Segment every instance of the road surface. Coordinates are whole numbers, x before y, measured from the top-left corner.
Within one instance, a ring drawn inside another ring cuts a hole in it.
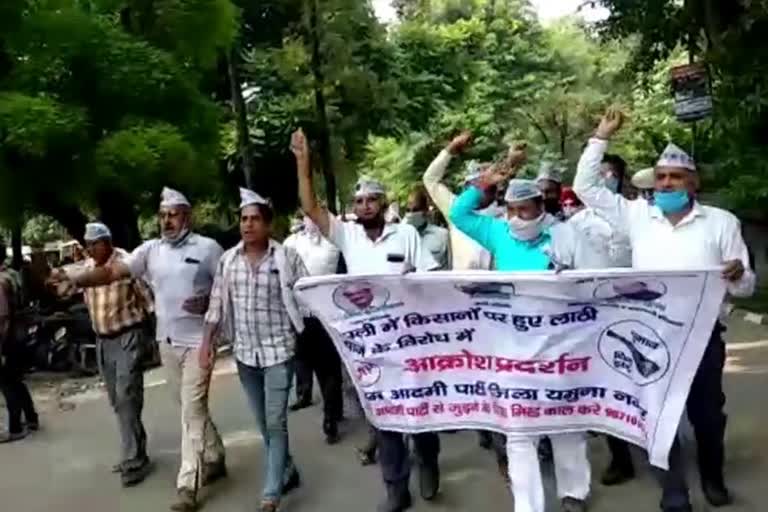
[[[0,510],[32,512],[134,511],[153,512],[166,510],[174,496],[174,477],[178,460],[179,416],[169,397],[160,372],[153,372],[148,378],[145,419],[150,438],[150,452],[157,469],[145,483],[134,489],[122,490],[118,478],[109,471],[116,461],[118,444],[115,420],[100,390],[69,398],[74,407],[47,407],[43,417],[44,430],[22,442],[0,446]],[[738,503],[726,510],[734,512],[764,511],[763,495],[768,475],[768,329],[733,320],[729,334],[729,356],[726,381],[729,404],[728,459],[727,474]],[[301,469],[304,485],[284,501],[282,510],[292,512],[373,512],[382,492],[378,467],[361,468],[355,460],[354,445],[364,435],[357,421],[347,421],[345,441],[335,446],[326,446],[320,431],[321,411],[318,405],[290,416],[292,451]],[[230,477],[207,491],[205,510],[232,512],[257,511],[261,481],[262,444],[231,365],[222,365],[214,382],[212,397],[213,415],[225,439]],[[414,512],[435,512],[476,510],[513,511],[513,500],[499,478],[491,454],[478,448],[473,433],[443,435],[442,474],[442,494],[436,503],[426,504],[417,499]],[[591,439],[594,484],[590,509],[595,512],[646,512],[658,509],[659,492],[648,468],[644,466],[638,480],[618,488],[603,488],[597,481],[606,463],[606,450],[601,439]],[[698,479],[694,472],[689,476],[696,511],[709,510],[698,489]],[[548,480],[548,511],[559,510],[550,476]],[[411,489],[417,494],[415,482]]]

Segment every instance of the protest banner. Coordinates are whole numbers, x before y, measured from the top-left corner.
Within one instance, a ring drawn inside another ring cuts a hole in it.
[[[513,435],[541,435],[590,430],[610,434],[647,449],[652,464],[664,468],[684,407],[688,391],[719,314],[726,288],[719,271],[669,272],[639,272],[628,270],[553,273],[495,273],[487,272],[414,274],[406,276],[336,276],[302,279],[295,288],[298,297],[327,327],[357,388],[367,418],[377,428],[408,433],[463,429],[485,429]]]
[[[696,63],[672,68],[670,72],[670,80],[675,103],[674,108],[677,119],[682,122],[690,122],[700,120],[711,115],[713,111],[713,103],[711,94],[709,90],[709,76],[703,65]]]

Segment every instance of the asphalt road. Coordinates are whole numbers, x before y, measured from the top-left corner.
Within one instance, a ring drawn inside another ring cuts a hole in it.
[[[102,393],[98,389],[67,400],[75,406],[44,406],[44,430],[22,442],[0,446],[0,510],[32,512],[165,511],[173,498],[179,439],[179,415],[169,398],[161,373],[155,372],[148,379],[145,419],[150,438],[150,451],[157,468],[152,476],[138,488],[124,490],[109,469],[116,460],[118,443],[115,420]],[[729,333],[729,358],[726,378],[729,416],[727,477],[737,500],[731,512],[764,511],[763,495],[768,479],[768,330],[734,320]],[[302,472],[304,486],[285,500],[281,510],[293,512],[373,512],[382,492],[378,467],[361,468],[355,459],[354,446],[364,435],[357,420],[347,421],[345,441],[333,447],[325,445],[320,430],[321,410],[318,405],[290,416],[292,451]],[[262,444],[236,378],[229,367],[223,364],[213,386],[212,401],[213,416],[225,438],[230,477],[207,491],[205,510],[241,512],[257,510],[261,485]],[[492,455],[478,448],[474,433],[443,435],[442,493],[438,502],[429,505],[417,500],[414,512],[513,510],[513,500],[499,478]],[[590,510],[597,512],[642,512],[658,510],[659,492],[648,468],[643,468],[638,479],[619,488],[603,488],[597,481],[606,463],[606,449],[600,439],[591,440],[594,484]],[[692,473],[690,479],[696,511],[708,510],[698,490],[698,477]],[[560,510],[549,477],[549,511]]]

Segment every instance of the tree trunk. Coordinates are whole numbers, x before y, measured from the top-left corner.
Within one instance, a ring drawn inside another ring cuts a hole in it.
[[[88,221],[88,219],[79,208],[60,204],[53,202],[41,202],[46,208],[40,212],[51,217],[60,223],[66,230],[69,235],[74,239],[84,245],[84,238],[85,225]]]
[[[318,22],[318,9],[317,0],[308,0],[310,8],[309,17],[309,35],[311,43],[311,66],[314,79],[313,83],[318,129],[318,151],[320,155],[322,168],[326,189],[327,207],[331,213],[337,214],[337,203],[336,184],[333,166],[330,138],[330,131],[326,108],[326,103],[323,90],[325,86],[320,45],[320,38]]]
[[[235,46],[227,56],[227,64],[231,93],[232,106],[235,116],[237,140],[237,149],[243,169],[245,184],[247,188],[253,189],[254,167],[252,156],[250,149],[250,139],[247,116],[247,108],[243,94],[239,71],[237,65],[239,50],[239,45],[235,44]]]
[[[114,245],[129,251],[138,246],[141,242],[141,238],[138,226],[138,216],[132,201],[123,194],[115,191],[106,191],[98,194],[97,199],[97,203],[100,213],[100,220],[110,228]]]
[[[22,241],[22,221],[19,219],[13,223],[11,230],[12,261],[11,266],[15,269],[20,270],[23,264]]]

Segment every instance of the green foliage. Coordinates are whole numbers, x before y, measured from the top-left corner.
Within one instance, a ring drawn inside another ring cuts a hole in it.
[[[0,63],[4,56],[11,65],[5,70],[0,66],[0,177],[2,204],[13,206],[0,213],[7,219],[22,211],[73,212],[89,206],[125,208],[105,198],[117,192],[131,203],[149,207],[148,201],[163,184],[176,184],[189,192],[212,189],[218,153],[219,109],[197,86],[201,71],[215,62],[218,52],[234,38],[235,10],[229,0],[81,1],[37,1],[17,2],[19,23],[5,34],[4,44],[0,45]],[[79,217],[68,214],[67,228],[74,233],[83,228],[70,223],[80,221]],[[135,222],[134,211],[115,212],[127,222]],[[115,213],[101,211],[102,215],[115,218]]]

